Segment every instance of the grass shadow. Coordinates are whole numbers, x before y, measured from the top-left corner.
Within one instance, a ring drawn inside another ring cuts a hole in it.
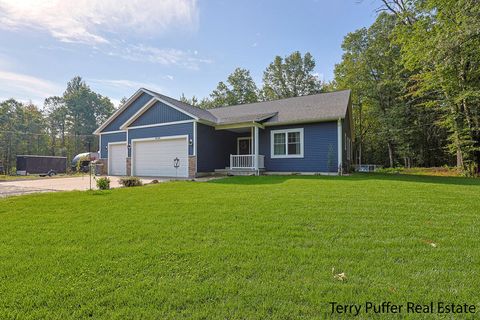
[[[424,175],[402,174],[394,174],[372,173],[357,173],[352,175],[352,179],[359,180],[386,180],[408,182],[422,183],[439,184],[453,185],[472,186],[480,186],[480,179],[476,178],[458,177],[450,177],[432,176]]]
[[[207,183],[225,184],[240,185],[265,185],[280,184],[285,182],[289,180],[316,180],[323,179],[325,180],[342,179],[346,177],[330,176],[323,176],[319,175],[317,176],[295,175],[265,175],[261,176],[237,176],[229,177],[222,179],[212,180]]]
[[[110,190],[86,190],[86,191],[89,195],[96,196],[104,196],[108,195],[112,193],[112,189],[108,189]]]
[[[354,181],[376,180],[389,181],[394,181],[418,183],[443,184],[448,185],[476,186],[480,187],[480,179],[460,177],[446,177],[419,175],[392,174],[368,173],[356,173],[346,176],[324,176],[320,175],[308,176],[303,175],[275,176],[238,176],[210,181],[207,183],[240,185],[267,185],[284,183],[289,180],[321,180]]]

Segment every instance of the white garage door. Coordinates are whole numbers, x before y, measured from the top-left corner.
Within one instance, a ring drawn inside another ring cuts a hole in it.
[[[188,144],[186,136],[179,138],[161,138],[156,140],[138,141],[133,141],[133,155],[132,157],[133,175],[140,176],[165,177],[188,177]],[[175,168],[174,164],[177,157],[178,159],[178,169]]]
[[[109,160],[108,169],[109,175],[118,176],[122,176],[126,175],[126,168],[127,148],[125,142],[120,144],[109,144],[109,149],[108,156]]]

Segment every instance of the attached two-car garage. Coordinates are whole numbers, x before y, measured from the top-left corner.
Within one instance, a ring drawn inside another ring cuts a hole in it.
[[[165,177],[188,177],[188,136],[175,136],[173,137],[165,137],[142,139],[134,139],[131,141],[132,147],[132,175],[136,176]]]

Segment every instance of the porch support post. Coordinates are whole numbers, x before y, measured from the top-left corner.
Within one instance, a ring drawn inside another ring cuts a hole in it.
[[[258,175],[259,175],[258,159],[259,149],[259,129],[256,125],[254,128],[254,168],[257,176]]]

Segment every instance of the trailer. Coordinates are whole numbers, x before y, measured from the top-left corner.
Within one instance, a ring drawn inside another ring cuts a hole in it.
[[[50,156],[30,155],[17,155],[16,164],[16,171],[17,175],[27,175],[31,174],[50,175],[48,176],[55,175],[61,173],[66,173],[67,167],[67,157]]]

